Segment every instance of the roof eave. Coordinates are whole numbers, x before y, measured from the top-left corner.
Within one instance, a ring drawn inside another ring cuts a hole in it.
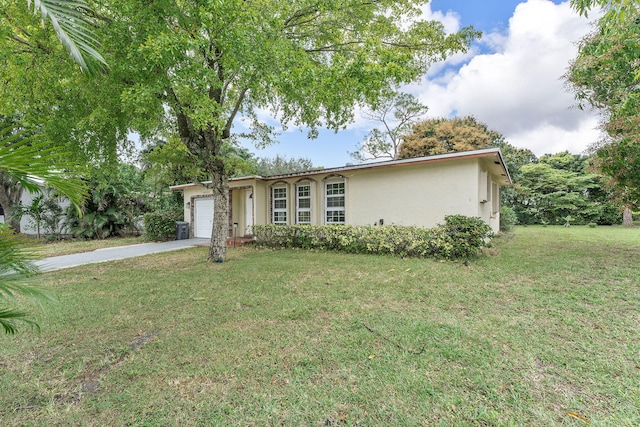
[[[405,165],[438,162],[457,159],[465,159],[497,156],[504,174],[505,181],[504,185],[511,185],[512,181],[501,152],[499,148],[489,148],[485,149],[443,154],[439,155],[413,158],[380,162],[375,162],[331,168],[315,169],[293,173],[267,176],[259,176],[259,175],[235,178],[231,178],[229,181],[252,179],[268,181],[278,180],[303,176],[309,176],[344,172],[358,170],[362,170],[392,167]],[[170,190],[177,191],[194,186],[211,184],[211,180],[200,183],[193,183],[170,186]]]

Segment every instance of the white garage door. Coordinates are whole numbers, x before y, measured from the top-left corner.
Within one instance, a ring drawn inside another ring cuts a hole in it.
[[[214,209],[213,198],[194,199],[194,237],[201,238],[210,238],[212,234],[213,220],[213,213]]]

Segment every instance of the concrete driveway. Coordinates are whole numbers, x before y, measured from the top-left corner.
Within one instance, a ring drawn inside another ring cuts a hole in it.
[[[182,249],[197,246],[207,246],[210,239],[194,238],[166,242],[154,243],[148,243],[100,249],[89,252],[52,257],[36,261],[35,264],[43,271],[50,271],[73,267],[86,264],[97,263],[134,257],[157,253]]]

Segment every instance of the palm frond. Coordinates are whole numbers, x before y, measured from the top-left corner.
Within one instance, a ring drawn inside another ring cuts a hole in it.
[[[12,335],[16,333],[17,329],[17,321],[27,324],[39,330],[39,325],[35,322],[27,318],[28,314],[25,312],[16,309],[8,308],[0,308],[0,325],[4,330],[6,334]]]
[[[35,274],[37,270],[33,264],[34,255],[27,251],[24,239],[15,234],[6,224],[0,223],[0,283],[6,281],[11,282],[15,280],[13,276],[18,275],[22,277],[27,277]],[[0,284],[0,298],[3,292]]]
[[[42,185],[46,184],[66,196],[75,206],[80,206],[87,194],[86,186],[80,177],[81,171],[77,164],[67,159],[72,158],[71,154],[52,145],[37,134],[35,135],[26,130],[15,132],[12,127],[0,130],[0,171],[17,181],[26,189],[31,192],[39,192]]]
[[[22,273],[12,273],[8,274],[0,275],[0,302],[10,302],[14,303],[18,302],[16,296],[19,295],[28,299],[33,304],[43,306],[46,304],[57,303],[57,299],[53,295],[46,291],[30,285],[25,285],[19,282],[24,280],[27,275]],[[29,276],[35,274],[39,271],[33,266],[33,270],[29,272]]]
[[[86,186],[80,177],[78,166],[69,160],[72,156],[49,143],[38,134],[26,130],[16,131],[15,127],[0,128],[0,172],[21,184],[30,191],[39,191],[43,184],[50,186],[66,196],[78,209],[87,193]],[[36,323],[28,319],[25,312],[6,306],[5,302],[18,303],[17,295],[25,297],[39,304],[56,301],[51,295],[44,291],[22,284],[21,281],[37,273],[38,269],[33,263],[34,255],[27,250],[28,246],[5,224],[0,224],[0,305],[0,326],[9,334],[15,334],[17,320],[37,327]]]
[[[28,251],[22,239],[18,236],[5,224],[0,224],[0,303],[16,303],[18,295],[26,297],[33,303],[41,304],[55,302],[55,298],[46,291],[19,283],[24,279],[37,273],[38,269],[32,262],[34,256]],[[16,330],[16,322],[19,321],[37,327],[36,323],[28,319],[26,312],[6,306],[6,304],[1,304],[0,309],[0,325],[7,334],[14,334]]]
[[[94,74],[108,67],[106,61],[98,51],[100,44],[94,32],[88,23],[83,11],[89,8],[83,0],[33,0],[34,12],[39,11],[43,20],[48,19],[51,23],[60,41],[75,61],[85,73]],[[30,5],[32,0],[28,0]]]

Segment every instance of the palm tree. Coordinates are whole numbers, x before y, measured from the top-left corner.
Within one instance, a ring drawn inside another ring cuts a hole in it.
[[[47,293],[22,284],[23,280],[36,274],[38,269],[30,262],[34,256],[24,249],[25,245],[15,233],[5,224],[0,223],[0,324],[7,334],[12,334],[16,333],[16,322],[21,321],[36,326],[38,325],[28,318],[28,313],[15,307],[16,299],[16,294],[22,294],[38,302],[44,302],[54,299]]]
[[[75,165],[63,159],[63,154],[38,137],[15,131],[13,127],[0,129],[0,173],[32,192],[38,192],[42,182],[68,197],[78,209],[87,190],[81,180],[69,173],[77,170]],[[16,323],[20,321],[37,326],[34,322],[29,319],[27,313],[15,307],[16,300],[15,295],[21,294],[41,303],[52,299],[51,295],[20,283],[24,279],[37,273],[37,268],[32,264],[33,256],[8,226],[0,223],[0,325],[8,334],[16,333]],[[51,23],[60,41],[84,73],[91,74],[103,70],[108,65],[97,49],[99,43],[85,16],[85,11],[89,10],[84,0],[33,0],[33,10]],[[30,8],[32,2],[27,0]]]
[[[72,58],[86,74],[92,74],[107,67],[106,61],[97,50],[100,44],[87,19],[85,11],[91,10],[83,0],[33,0],[34,13],[40,13],[43,20],[48,20],[52,25],[60,41],[70,54]],[[30,7],[32,0],[27,0]]]
[[[64,159],[69,157],[67,153],[61,152],[38,135],[23,131],[16,132],[13,127],[0,130],[0,172],[17,182],[30,192],[39,192],[43,183],[63,194],[79,209],[87,190],[78,174],[78,166]],[[53,298],[47,293],[21,283],[24,279],[39,272],[32,262],[34,256],[27,249],[19,237],[4,224],[0,224],[0,326],[8,333],[13,334],[16,330],[16,322],[21,321],[38,326],[28,318],[26,312],[16,308],[16,294],[21,294],[39,302],[45,302]]]

